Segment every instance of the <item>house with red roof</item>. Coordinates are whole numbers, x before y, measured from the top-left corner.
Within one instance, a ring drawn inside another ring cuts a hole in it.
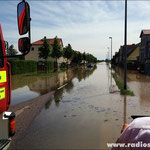
[[[39,61],[43,61],[43,59],[39,58],[39,51],[38,51],[40,47],[41,47],[43,43],[43,39],[40,39],[40,40],[33,42],[31,48],[30,53],[29,53],[25,56],[25,60],[33,60],[39,62]],[[49,38],[51,39],[47,39],[49,43],[49,44],[53,45],[54,43],[54,38]],[[58,60],[58,64],[60,64],[65,61],[63,57],[60,57]],[[61,38],[58,38],[58,41],[62,48],[63,51],[63,42]],[[51,57],[49,57],[48,61],[55,61],[55,59]],[[46,38],[45,36],[44,38]]]

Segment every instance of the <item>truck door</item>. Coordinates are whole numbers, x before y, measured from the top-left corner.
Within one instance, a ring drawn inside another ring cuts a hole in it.
[[[5,46],[5,42],[4,42],[1,26],[0,24],[0,114],[7,110],[10,103],[11,90],[10,81],[10,69],[11,71],[10,65],[11,64],[7,63],[7,59],[2,56],[6,56]]]

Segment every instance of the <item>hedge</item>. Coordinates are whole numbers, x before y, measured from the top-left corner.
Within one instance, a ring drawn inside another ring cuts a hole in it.
[[[18,74],[22,74],[26,73],[35,72],[37,71],[37,62],[36,61],[28,60],[8,60],[11,64],[11,71],[12,75]]]
[[[48,69],[48,71],[53,71],[54,70],[54,62],[48,61],[47,62],[45,61],[44,63],[45,63],[45,66],[47,66]],[[46,65],[47,64],[47,65]]]

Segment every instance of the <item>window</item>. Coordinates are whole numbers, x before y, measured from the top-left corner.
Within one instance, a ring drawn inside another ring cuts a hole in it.
[[[1,34],[0,36],[0,68],[3,68],[4,66],[4,59],[2,58],[3,54],[3,49],[2,45]]]

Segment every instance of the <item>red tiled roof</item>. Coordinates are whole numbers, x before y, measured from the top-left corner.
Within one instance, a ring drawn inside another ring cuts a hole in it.
[[[36,41],[31,44],[33,45],[42,45],[43,43],[43,39]],[[52,39],[47,39],[52,46],[54,43],[54,38]],[[62,43],[63,46],[63,43],[61,38],[58,38],[59,43]]]
[[[140,36],[140,38],[143,34],[146,35],[150,35],[150,29],[146,29],[148,30],[142,30]]]

